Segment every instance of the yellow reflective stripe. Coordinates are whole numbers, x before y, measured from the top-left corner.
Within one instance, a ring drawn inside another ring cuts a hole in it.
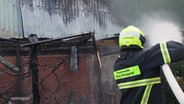
[[[148,100],[152,89],[153,84],[148,84],[146,87],[145,92],[144,90],[144,94],[141,101],[141,104],[148,104]]]
[[[138,65],[137,65],[135,66],[134,66],[122,69],[114,72],[114,79],[116,80],[124,78],[132,77],[133,76],[140,75],[141,74],[140,69]]]
[[[160,47],[163,59],[165,64],[172,62],[171,61],[169,53],[167,47],[166,43],[160,43]]]
[[[118,85],[119,89],[124,89],[137,87],[144,86],[150,84],[158,84],[162,81],[160,81],[160,77],[158,77],[154,78],[144,79],[135,81],[120,83]]]
[[[119,38],[119,45],[121,46],[126,45],[124,46],[136,45],[141,46],[139,47],[143,48],[142,44],[139,38],[138,38],[134,36],[127,36]]]

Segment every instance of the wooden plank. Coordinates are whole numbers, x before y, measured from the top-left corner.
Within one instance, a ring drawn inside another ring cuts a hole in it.
[[[100,46],[105,46],[114,45],[118,45],[118,41],[116,40],[99,40],[101,41],[97,41],[97,45]]]

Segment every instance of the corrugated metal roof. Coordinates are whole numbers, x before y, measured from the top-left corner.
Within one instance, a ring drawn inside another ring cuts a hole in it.
[[[110,13],[107,7],[97,0],[22,0],[22,9],[23,19],[24,31],[25,35],[27,35],[31,33],[35,33],[36,34],[40,37],[51,37],[53,38],[62,37],[79,34],[79,33],[86,32],[95,31],[96,38],[98,39],[108,37],[107,35],[109,34],[113,35],[112,34],[120,31],[120,25],[117,21]]]
[[[0,0],[0,32],[1,32],[0,36],[4,38],[5,37],[9,37],[9,38],[13,37],[17,38],[18,37],[27,37],[29,33],[30,34],[36,34],[40,37],[48,37],[53,38],[70,36],[71,35],[75,35],[79,34],[83,32],[88,32],[95,31],[96,35],[95,33],[97,39],[102,38],[108,37],[109,34],[113,35],[111,34],[118,32],[120,29],[121,25],[110,13],[108,7],[107,7],[101,2],[100,1],[102,0]]]
[[[28,35],[33,33],[38,35],[38,37],[48,37],[53,38],[64,37],[72,35],[76,35],[84,32],[88,32],[95,31],[96,38],[99,39],[108,37],[115,33],[119,32],[124,25],[129,24],[140,25],[144,23],[146,17],[159,18],[165,19],[165,20],[174,22],[176,24],[182,29],[184,26],[184,22],[183,20],[184,12],[182,12],[183,8],[184,2],[183,0],[179,0],[175,1],[171,0],[156,0],[152,1],[142,0],[137,1],[133,0],[72,0],[0,0],[0,37],[27,37]]]
[[[0,0],[0,37],[7,38],[19,37],[22,36],[21,20],[20,17],[19,4],[18,0]]]

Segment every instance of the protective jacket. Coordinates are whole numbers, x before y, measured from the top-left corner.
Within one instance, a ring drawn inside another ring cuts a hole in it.
[[[122,50],[119,58],[115,61],[114,68],[114,78],[116,81],[118,87],[122,93],[120,104],[161,104],[162,99],[161,92],[160,71],[160,67],[161,65],[173,62],[179,61],[183,59],[184,59],[184,47],[182,44],[172,41],[168,41],[170,42],[156,44],[151,48],[150,49],[145,51],[138,49],[134,48],[124,49]]]

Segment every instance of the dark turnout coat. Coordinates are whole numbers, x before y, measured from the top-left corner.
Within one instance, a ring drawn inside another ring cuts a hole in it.
[[[173,62],[179,61],[183,59],[184,59],[184,46],[181,44],[173,41],[169,41],[169,42],[157,44],[148,50],[145,51],[132,48],[133,49],[125,49],[121,50],[121,53],[119,58],[115,61],[114,66],[114,79],[116,80],[117,84],[117,85],[122,93],[121,99],[121,103],[119,104],[161,104],[162,99],[161,101],[162,95],[161,97],[160,67],[161,65]]]

